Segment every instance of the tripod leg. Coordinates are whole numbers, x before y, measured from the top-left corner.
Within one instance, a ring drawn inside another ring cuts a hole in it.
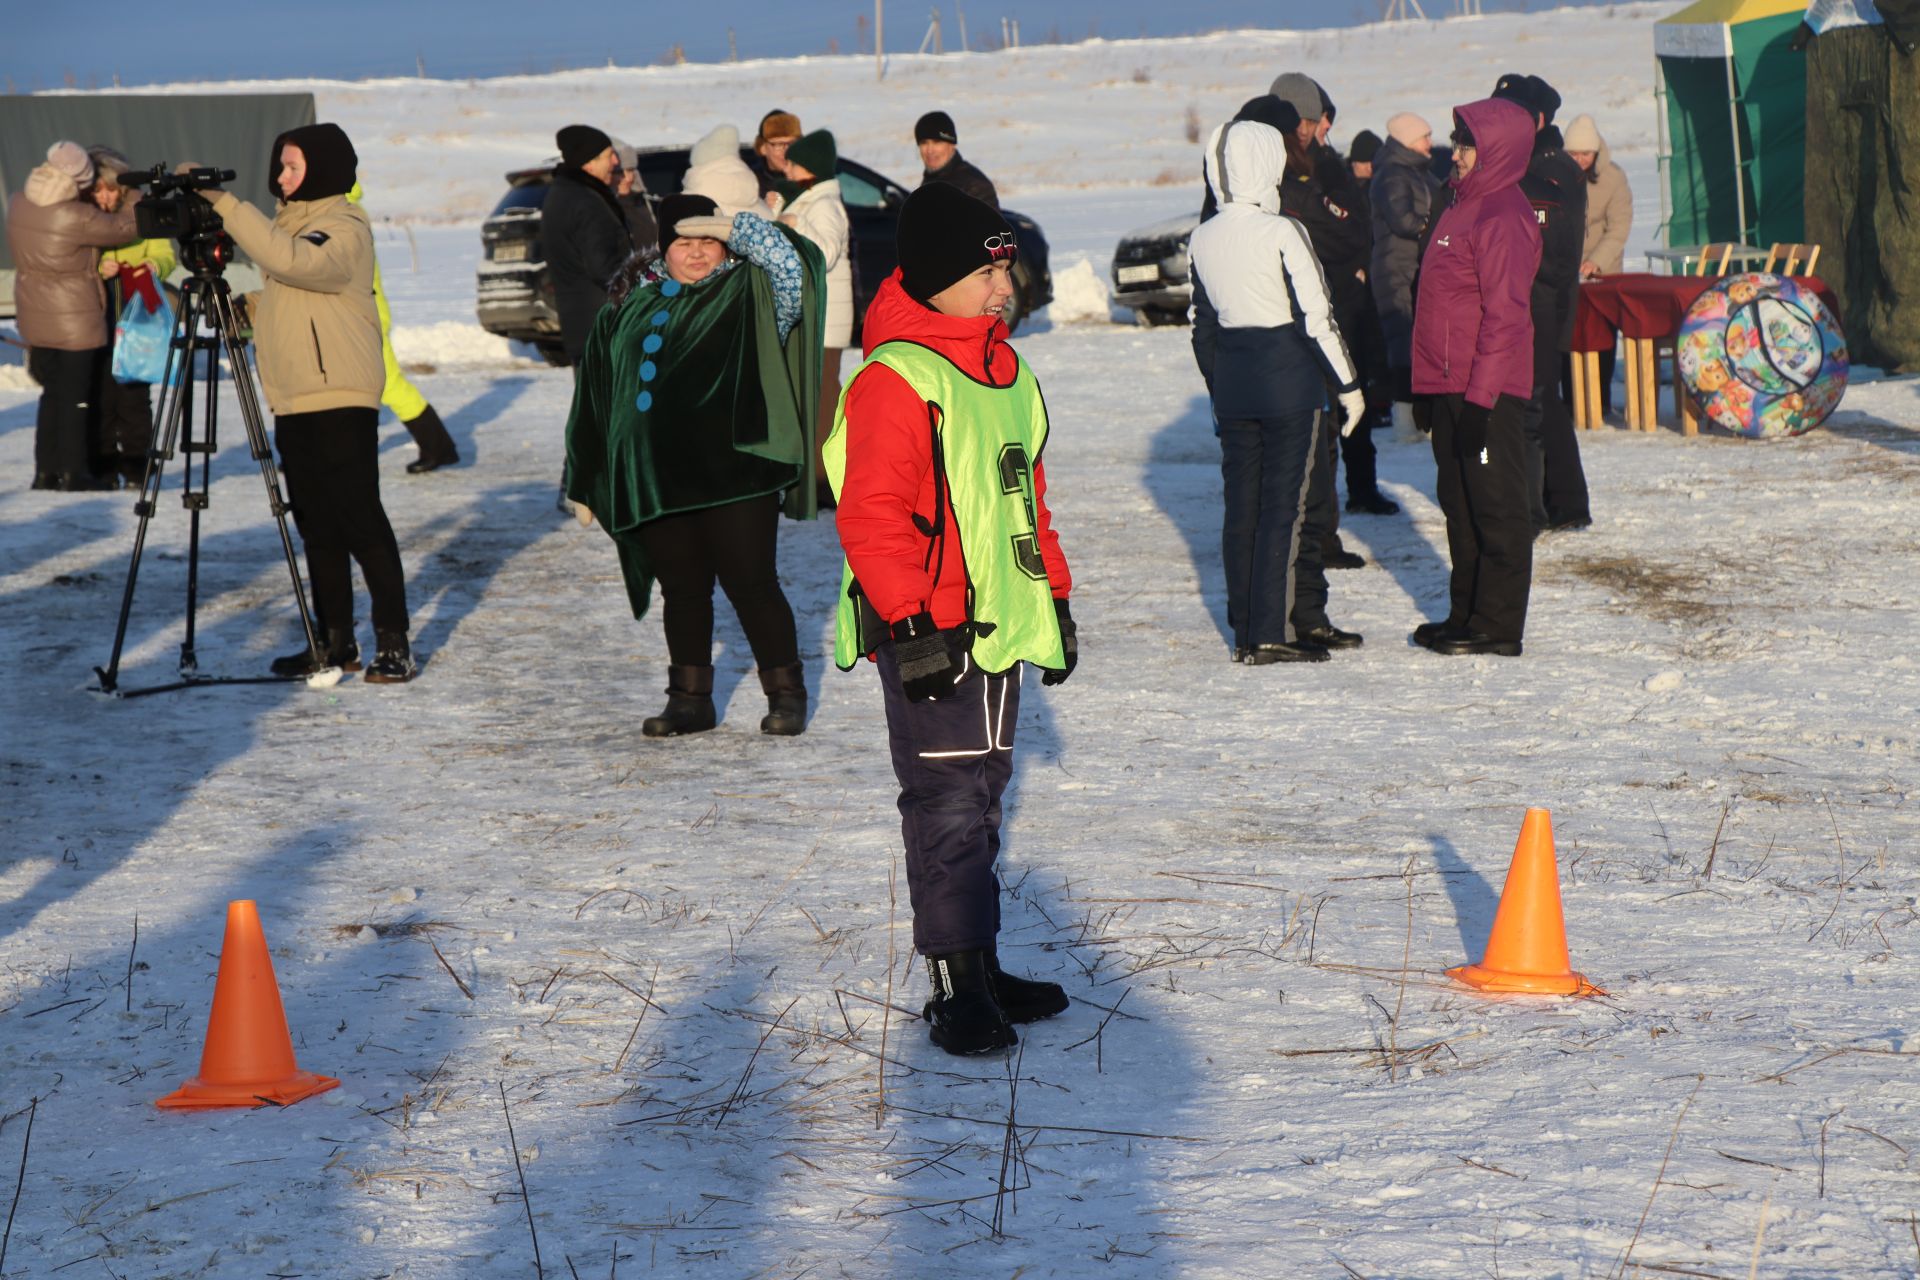
[[[288,507],[284,499],[261,405],[244,344],[239,340],[241,329],[225,280],[220,280],[213,301],[215,327],[223,342],[252,457],[257,461],[280,538],[296,603],[316,671],[307,681],[320,685],[336,683],[342,674],[329,664],[309,604],[287,520]]]
[[[208,344],[203,410],[203,433],[199,440],[194,439],[190,418],[180,447],[184,455],[182,503],[189,513],[189,544],[187,573],[185,626],[179,659],[179,673],[187,679],[198,674],[196,643],[201,514],[208,507],[211,459],[217,451],[217,410],[220,375],[217,349]],[[199,473],[196,481],[195,454],[199,456]]]
[[[95,667],[100,692],[117,693],[119,668],[139,569],[150,522],[156,511],[163,481],[165,460],[172,457],[184,423],[191,422],[193,407],[193,366],[198,347],[197,334],[205,304],[204,285],[190,278],[184,285],[182,305],[170,343],[166,379],[154,440],[150,442],[141,495],[134,507],[138,520],[109,662],[105,668]]]

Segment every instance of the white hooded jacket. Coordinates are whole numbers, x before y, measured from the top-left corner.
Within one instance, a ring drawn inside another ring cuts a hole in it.
[[[1300,323],[1312,348],[1344,391],[1358,385],[1355,365],[1333,319],[1324,275],[1306,232],[1298,221],[1281,213],[1279,187],[1286,165],[1285,143],[1278,130],[1253,120],[1220,125],[1209,139],[1204,162],[1205,177],[1219,204],[1219,213],[1196,229],[1189,244],[1190,261],[1221,330],[1271,330]]]
[[[830,349],[843,349],[850,344],[853,315],[853,290],[850,258],[850,224],[837,178],[829,178],[815,183],[784,208],[783,215],[792,219],[792,224],[822,251],[826,268],[827,302],[824,323],[824,345]]]

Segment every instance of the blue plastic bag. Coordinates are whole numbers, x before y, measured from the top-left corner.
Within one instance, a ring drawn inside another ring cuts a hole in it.
[[[119,382],[159,384],[164,382],[173,327],[173,312],[163,293],[156,309],[149,311],[145,301],[137,294],[130,298],[121,312],[116,326],[111,375]]]

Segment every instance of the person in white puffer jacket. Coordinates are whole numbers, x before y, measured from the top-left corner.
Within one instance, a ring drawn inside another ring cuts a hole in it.
[[[783,223],[801,232],[822,251],[828,273],[819,423],[822,442],[833,420],[841,392],[840,367],[842,352],[851,343],[854,305],[848,217],[837,178],[837,148],[832,132],[817,129],[794,142],[787,152],[787,179],[777,184],[767,198]],[[820,505],[832,505],[832,495],[823,478],[820,484]]]

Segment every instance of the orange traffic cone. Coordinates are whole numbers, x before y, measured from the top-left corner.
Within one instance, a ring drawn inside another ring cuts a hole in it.
[[[255,902],[245,900],[229,902],[225,937],[199,1075],[156,1103],[167,1109],[203,1109],[270,1104],[287,1105],[338,1086],[339,1080],[299,1070]]]
[[[1605,994],[1570,967],[1549,810],[1528,808],[1482,963],[1447,969],[1449,976],[1483,991],[1567,995]]]

